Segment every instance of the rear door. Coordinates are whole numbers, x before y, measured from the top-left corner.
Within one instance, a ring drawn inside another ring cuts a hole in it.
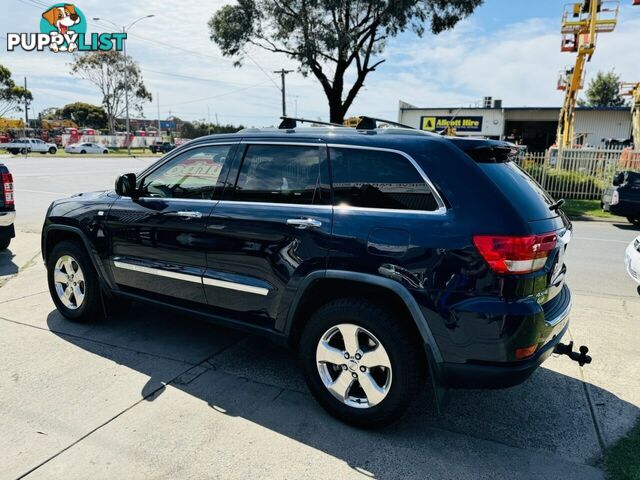
[[[244,142],[237,157],[238,161],[229,178],[232,187],[226,190],[223,198],[214,209],[207,226],[207,235],[213,238],[207,257],[207,266],[203,280],[207,301],[217,313],[262,327],[273,327],[280,310],[288,308],[287,299],[296,291],[299,281],[310,272],[325,269],[332,224],[332,215],[326,147],[319,142],[289,144],[262,142]]]
[[[118,198],[108,213],[107,222],[112,244],[111,266],[114,278],[119,287],[132,293],[173,298],[181,302],[206,304],[202,282],[202,276],[206,267],[206,251],[208,244],[206,225],[228,171],[228,164],[237,145],[233,144],[217,144],[193,147],[180,153],[148,174],[140,180],[141,197],[136,199],[125,197]]]

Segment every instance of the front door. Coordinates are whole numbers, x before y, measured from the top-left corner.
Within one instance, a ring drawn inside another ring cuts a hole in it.
[[[292,145],[260,142],[242,144],[228,180],[235,185],[225,191],[223,199],[213,210],[207,228],[207,234],[214,237],[207,255],[207,267],[203,280],[207,301],[217,313],[228,316],[232,313],[235,319],[264,327],[273,327],[278,312],[288,306],[287,298],[295,292],[299,281],[310,272],[325,269],[331,231],[332,215],[326,147],[318,142]]]
[[[202,278],[206,265],[207,232],[205,227],[208,217],[217,201],[216,197],[228,172],[227,159],[233,155],[235,145],[216,144],[196,147],[183,151],[139,180],[140,198],[121,197],[114,203],[107,216],[107,224],[112,245],[111,266],[115,281],[123,291],[155,297],[166,301],[168,297],[186,307],[190,303],[206,303],[202,282]]]

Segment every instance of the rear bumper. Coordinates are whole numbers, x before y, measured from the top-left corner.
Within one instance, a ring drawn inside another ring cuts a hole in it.
[[[511,361],[469,361],[465,363],[444,362],[439,365],[436,372],[440,384],[447,387],[458,388],[503,388],[513,386],[523,382],[552,354],[554,349],[568,329],[571,306],[571,294],[566,284],[557,296],[557,300],[545,306],[542,318],[526,316],[522,323],[543,323],[535,328],[536,334],[541,340],[541,344],[534,355],[523,360]],[[505,338],[501,348],[494,344],[493,351],[501,351],[510,350],[516,347],[523,347],[511,343],[512,339]],[[517,318],[512,317],[508,320],[518,322]]]
[[[15,221],[15,217],[16,215],[15,211],[6,211],[4,212],[0,211],[0,227],[7,227],[13,225]]]
[[[500,388],[505,388],[517,385],[523,382],[552,354],[555,347],[560,341],[568,328],[568,320],[561,331],[557,334],[532,357],[523,361],[506,364],[464,364],[442,363],[441,368],[441,385],[453,388],[481,388],[485,389]]]

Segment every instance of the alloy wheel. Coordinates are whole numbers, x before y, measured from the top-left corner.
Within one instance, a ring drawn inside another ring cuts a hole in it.
[[[84,301],[86,292],[86,287],[84,275],[80,266],[74,258],[68,255],[63,255],[57,261],[54,270],[54,281],[55,289],[59,299],[66,308],[73,310],[80,308]]]
[[[344,323],[334,326],[325,332],[318,343],[316,350],[316,361],[319,374],[324,385],[334,397],[346,405],[356,408],[371,408],[382,402],[389,392],[392,380],[392,371],[390,359],[383,345],[370,331],[357,325]]]

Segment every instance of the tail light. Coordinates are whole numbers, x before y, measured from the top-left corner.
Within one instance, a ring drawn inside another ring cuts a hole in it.
[[[610,205],[617,205],[619,202],[619,194],[617,190],[614,190],[612,194]]]
[[[0,180],[2,184],[3,190],[3,196],[4,204],[8,206],[13,206],[14,204],[13,182],[13,178],[11,173],[2,173],[0,176]]]
[[[504,274],[520,274],[533,272],[543,268],[551,251],[556,247],[557,239],[555,232],[546,234],[525,236],[503,236],[477,235],[473,237],[473,241],[479,252],[494,272]]]

